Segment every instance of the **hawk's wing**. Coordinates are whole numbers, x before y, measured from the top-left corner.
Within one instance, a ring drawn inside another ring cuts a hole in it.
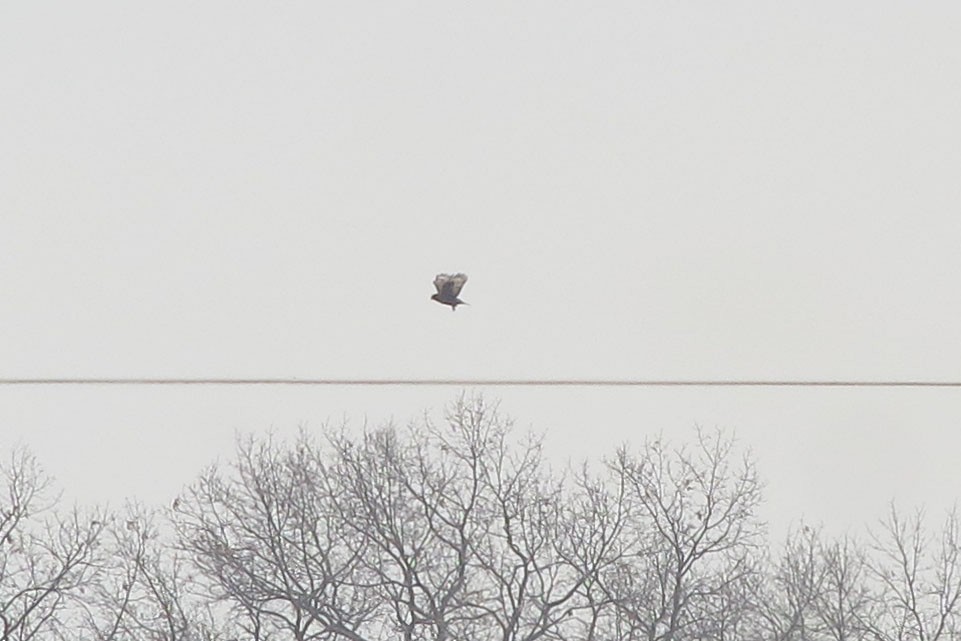
[[[444,285],[445,290],[449,290],[450,297],[456,298],[459,294],[464,285],[468,279],[467,274],[459,273],[449,277],[448,282]]]
[[[434,280],[434,284],[438,294],[442,294],[445,286],[452,279],[451,275],[447,274],[438,274]]]

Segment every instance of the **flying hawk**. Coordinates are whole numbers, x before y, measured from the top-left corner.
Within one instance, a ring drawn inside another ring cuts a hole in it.
[[[460,304],[468,304],[458,298],[459,293],[468,279],[467,275],[459,273],[453,275],[445,274],[439,274],[434,278],[434,283],[437,293],[430,298],[442,304],[451,306],[452,311],[456,311],[456,306]]]

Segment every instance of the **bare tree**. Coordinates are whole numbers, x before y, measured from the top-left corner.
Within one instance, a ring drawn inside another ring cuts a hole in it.
[[[615,573],[630,553],[625,530],[630,520],[630,504],[626,499],[627,485],[623,476],[613,474],[609,468],[605,468],[606,476],[592,474],[585,462],[574,478],[574,490],[564,503],[568,506],[568,516],[559,552],[575,570],[578,581],[576,600],[565,612],[565,628],[567,638],[588,641],[595,641],[608,638],[612,621],[613,604],[601,578]]]
[[[872,535],[872,553],[868,562],[869,571],[877,584],[873,602],[874,608],[867,623],[872,637],[884,641],[936,641],[940,639],[956,639],[961,635],[961,530],[957,509],[952,510],[947,516],[939,536],[933,536],[924,529],[923,513],[920,509],[908,517],[902,516],[892,504],[888,515]]]
[[[763,583],[761,594],[757,604],[759,632],[773,641],[788,641],[815,638],[822,627],[819,614],[819,607],[825,597],[828,569],[818,529],[803,524],[789,533],[780,558],[774,562]]]
[[[576,534],[576,516],[570,509],[564,480],[551,474],[544,463],[541,438],[530,436],[518,444],[511,441],[510,423],[504,423],[481,402],[457,405],[450,419],[456,429],[483,439],[487,449],[481,468],[481,480],[485,498],[483,514],[490,527],[477,551],[477,566],[487,585],[484,600],[478,604],[488,615],[496,631],[492,637],[504,641],[528,641],[541,638],[565,638],[578,593],[585,579],[568,552],[572,547],[565,544],[569,534]]]
[[[362,630],[378,607],[368,598],[367,579],[361,561],[369,550],[365,540],[339,518],[333,497],[328,494],[326,479],[330,474],[315,444],[304,434],[292,448],[285,448],[268,439],[260,444],[249,438],[238,445],[238,459],[232,474],[226,475],[213,466],[182,496],[175,518],[180,548],[191,555],[198,571],[207,584],[209,598],[229,606],[231,615],[245,638],[260,640],[289,637],[298,641],[341,638],[364,641]]]
[[[75,508],[62,515],[52,512],[60,497],[50,494],[52,481],[42,470],[33,456],[22,448],[16,448],[6,464],[0,464],[0,475],[6,491],[0,499],[0,627],[0,638],[4,641],[65,637],[74,625],[72,604],[95,578],[98,558],[97,549],[104,526],[104,515],[98,511],[85,512]]]
[[[563,637],[565,626],[574,625],[573,608],[589,571],[596,571],[604,547],[616,535],[613,527],[598,538],[592,535],[589,517],[566,500],[563,481],[550,475],[543,463],[540,441],[534,437],[517,445],[512,439],[512,425],[481,399],[463,397],[450,408],[441,426],[426,420],[401,432],[390,426],[366,433],[359,442],[343,432],[330,435],[338,461],[337,473],[329,477],[342,519],[370,542],[373,552],[364,556],[370,572],[377,576],[376,597],[389,607],[387,630],[405,640],[430,639],[513,640]]]
[[[217,630],[221,627],[207,603],[191,592],[196,585],[185,555],[174,547],[168,520],[156,510],[151,510],[132,502],[120,515],[111,515],[103,533],[101,548],[103,553],[96,581],[81,592],[78,637],[108,641],[213,641],[224,637]]]
[[[476,608],[477,580],[469,573],[486,526],[479,516],[483,444],[464,432],[446,431],[427,422],[424,426],[414,426],[402,433],[391,426],[365,433],[359,443],[344,432],[329,434],[337,459],[336,474],[327,477],[337,501],[340,518],[371,546],[364,560],[368,570],[375,578],[371,597],[385,604],[387,634],[407,640],[428,639],[476,638],[483,613]]]
[[[763,526],[755,514],[761,498],[760,485],[753,462],[747,454],[738,461],[733,454],[734,440],[718,432],[711,434],[698,430],[695,447],[670,449],[657,440],[648,442],[640,457],[621,449],[611,465],[624,479],[630,491],[633,539],[630,544],[635,553],[624,557],[615,571],[607,575],[605,584],[617,612],[616,632],[623,639],[676,640],[684,638],[719,638],[723,635],[714,625],[722,611],[730,615],[729,597],[754,576],[756,565],[753,556],[762,542]]]
[[[870,602],[867,581],[866,554],[857,541],[847,535],[821,546],[825,565],[825,573],[821,596],[817,604],[817,611],[821,620],[824,638],[836,641],[858,641],[869,638],[867,623],[870,617]]]

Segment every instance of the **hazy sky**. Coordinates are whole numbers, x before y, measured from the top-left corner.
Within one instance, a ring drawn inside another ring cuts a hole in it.
[[[106,2],[4,2],[0,16],[0,376],[491,377],[961,379],[961,38],[961,4],[954,2],[454,2],[368,3]],[[521,426],[545,432],[552,457],[598,456],[657,432],[687,440],[694,424],[732,428],[754,452],[768,484],[766,514],[776,524],[804,517],[843,529],[876,518],[890,499],[940,510],[961,494],[961,391],[954,389],[498,389],[488,391]],[[451,388],[0,388],[0,448],[24,442],[78,501],[118,500],[127,495],[165,503],[207,463],[229,455],[236,431],[295,431],[299,425],[408,419],[455,397]],[[428,300],[440,270],[470,274],[457,313]]]

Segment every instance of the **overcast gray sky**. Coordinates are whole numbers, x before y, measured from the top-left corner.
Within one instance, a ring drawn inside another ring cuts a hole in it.
[[[961,4],[953,2],[479,2],[348,3],[126,2],[5,2],[0,12],[0,376],[521,377],[960,379],[961,217]],[[754,450],[767,485],[768,517],[780,524],[803,516],[842,529],[876,518],[890,499],[942,509],[960,494],[961,392],[955,389],[498,389],[488,391],[522,426],[545,432],[552,457],[599,456],[655,433],[688,440],[693,424],[731,428]],[[409,418],[451,401],[456,389],[96,388],[0,388],[0,447],[24,442],[77,500],[168,500],[208,462],[229,455],[236,430],[294,432],[300,424]],[[456,314],[428,300],[440,270],[470,274]]]

